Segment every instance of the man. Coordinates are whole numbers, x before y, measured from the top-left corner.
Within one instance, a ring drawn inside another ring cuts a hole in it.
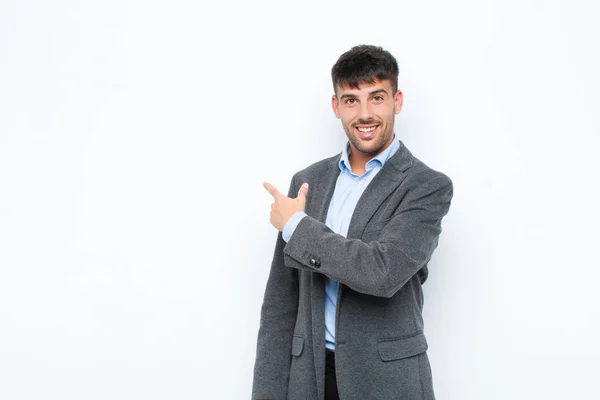
[[[396,60],[389,52],[375,46],[357,46],[342,55],[331,70],[334,89],[332,105],[336,117],[340,119],[349,141],[342,153],[314,164],[294,174],[287,197],[267,182],[263,185],[274,197],[270,218],[272,224],[281,232],[278,236],[262,308],[254,374],[253,399],[343,400],[388,399],[434,399],[430,367],[426,353],[427,343],[423,333],[422,307],[423,303],[422,285],[428,274],[427,265],[438,242],[442,219],[448,211],[452,196],[452,182],[447,176],[428,167],[414,156],[394,134],[394,117],[402,109],[403,93],[397,88],[398,68]]]

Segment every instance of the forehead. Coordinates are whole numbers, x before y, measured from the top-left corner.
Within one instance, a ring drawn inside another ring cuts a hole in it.
[[[390,80],[377,80],[377,79],[372,82],[363,82],[359,83],[357,89],[356,87],[352,87],[347,84],[341,85],[336,85],[336,94],[339,96],[344,95],[353,95],[358,96],[362,94],[368,94],[374,91],[379,90],[385,90],[388,94],[392,95],[392,86]]]

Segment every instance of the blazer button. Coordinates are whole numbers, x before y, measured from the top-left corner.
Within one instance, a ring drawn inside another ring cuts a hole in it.
[[[316,268],[319,268],[321,264],[319,264],[321,263],[314,258],[311,258],[309,261],[310,264]]]

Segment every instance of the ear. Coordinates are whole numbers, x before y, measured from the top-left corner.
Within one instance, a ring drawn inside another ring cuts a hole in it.
[[[336,117],[336,118],[340,119],[339,106],[339,102],[335,93],[333,96],[332,94],[332,108]]]
[[[402,90],[397,90],[397,91],[394,97],[394,108],[395,114],[399,114],[402,108],[403,102],[403,93],[400,91]]]

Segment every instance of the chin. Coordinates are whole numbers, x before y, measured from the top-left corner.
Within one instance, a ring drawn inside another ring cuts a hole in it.
[[[360,141],[358,142],[359,146],[355,146],[357,150],[363,153],[369,154],[378,153],[383,147],[383,145],[379,146],[380,145],[374,145],[368,142],[364,142]]]
[[[378,132],[376,136],[366,139],[361,138],[359,135],[354,132],[354,128],[350,126],[345,129],[346,135],[353,147],[362,153],[369,154],[375,153],[379,153],[386,145],[393,135],[393,134],[386,138],[385,135],[385,128],[382,123],[378,129],[382,129],[382,131]]]

